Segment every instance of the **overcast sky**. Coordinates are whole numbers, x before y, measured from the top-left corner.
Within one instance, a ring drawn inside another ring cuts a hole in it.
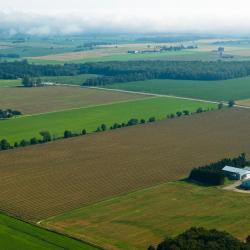
[[[48,34],[54,32],[62,33],[95,32],[101,31],[106,32],[116,31],[119,32],[197,32],[228,33],[241,33],[250,34],[250,15],[248,14],[250,7],[250,0],[147,0],[45,0],[0,0],[0,29],[4,29],[14,34],[17,32],[25,32],[31,34]]]

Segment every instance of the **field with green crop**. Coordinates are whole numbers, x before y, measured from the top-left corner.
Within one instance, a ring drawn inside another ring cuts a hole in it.
[[[84,75],[67,76],[57,76],[45,77],[41,77],[42,80],[46,82],[57,83],[61,84],[78,85],[82,85],[86,80],[90,78],[94,78],[98,76],[97,75],[91,74],[82,74]]]
[[[250,229],[249,223],[246,223],[250,218],[249,212],[250,200],[249,194],[244,194],[223,190],[220,188],[199,186],[181,181],[176,182],[172,182],[120,196],[61,215],[44,221],[43,225],[65,232],[83,239],[92,241],[107,247],[112,250],[123,249],[145,250],[151,244],[156,244],[163,240],[166,236],[174,236],[193,226],[199,227],[200,226],[212,229],[225,230],[229,232],[240,239],[244,239],[249,235]]]
[[[3,87],[13,87],[20,86],[21,84],[21,80],[1,80],[0,78],[0,88]]]
[[[153,80],[123,83],[114,84],[105,86],[108,88],[120,89],[132,91],[146,92],[153,93],[171,95],[202,99],[206,100],[227,101],[231,99],[236,100],[245,99],[250,98],[250,77],[243,78],[229,80],[217,81],[204,81],[182,80]]]
[[[200,107],[207,109],[208,108],[216,108],[216,104],[184,100],[162,97],[154,97],[141,100],[131,101],[127,101],[119,103],[83,108],[37,115],[27,116],[0,121],[0,138],[7,138],[11,143],[24,139],[29,139],[35,136],[39,136],[40,131],[49,130],[53,135],[61,136],[66,129],[79,132],[83,129],[87,129],[88,132],[92,132],[103,123],[110,126],[117,122],[118,123],[127,122],[130,118],[147,119],[152,116],[156,117],[158,119],[164,119],[168,114],[177,112],[178,111],[188,110],[192,112],[197,110]]]
[[[16,219],[10,217],[0,213],[0,248],[4,250],[15,250],[19,249],[26,250],[62,250],[66,249],[71,250],[97,250],[98,248],[93,247],[76,240],[67,237],[62,235],[45,230],[35,226]]]

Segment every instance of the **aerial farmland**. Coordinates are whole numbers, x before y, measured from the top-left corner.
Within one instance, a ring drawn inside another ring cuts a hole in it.
[[[250,38],[242,35],[223,35],[191,33],[149,33],[113,32],[112,26],[109,31],[91,32],[97,24],[91,25],[84,32],[74,22],[74,15],[60,19],[46,18],[53,26],[36,26],[40,21],[22,23],[22,29],[13,28],[8,32],[0,26],[0,127],[0,248],[6,250],[66,250],[190,250],[223,250],[250,249],[250,230],[249,221],[250,191],[241,184],[249,180],[238,179],[222,170],[227,166],[247,172],[250,162]],[[119,19],[112,15],[114,23]],[[69,23],[60,28],[67,19]],[[85,22],[94,19],[86,17]],[[31,23],[32,29],[26,26]]]

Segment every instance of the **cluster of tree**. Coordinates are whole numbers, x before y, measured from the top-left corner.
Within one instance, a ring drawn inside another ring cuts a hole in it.
[[[20,55],[12,53],[7,53],[9,54],[0,54],[0,58],[20,58]]]
[[[64,133],[63,139],[64,138],[66,138],[64,139],[78,136],[84,135],[88,134],[87,133],[86,129],[83,129],[81,133],[79,133],[73,132],[69,130],[65,130]]]
[[[230,178],[231,177],[221,170],[227,165],[239,168],[242,168],[249,164],[244,153],[241,154],[241,155],[235,158],[229,159],[231,158],[226,158],[214,163],[212,163],[208,165],[199,167],[192,170],[189,176],[189,179],[192,180],[208,185],[222,185],[225,183],[225,179],[226,177]]]
[[[129,120],[128,121],[127,123],[123,123],[119,124],[120,123],[114,123],[110,128],[110,130],[112,130],[126,127],[133,126],[141,124],[150,123],[152,123],[156,121],[156,118],[155,117],[151,117],[147,120],[143,119],[138,120],[140,119],[133,118]],[[106,131],[107,130],[107,126],[104,124],[103,124],[97,128],[96,132]]]
[[[195,45],[191,45],[187,46],[181,45],[179,46],[162,46],[160,49],[160,51],[179,51],[187,49],[195,49],[198,47]]]
[[[86,86],[93,86],[104,85],[122,82],[126,82],[156,79],[169,79],[192,80],[223,80],[246,76],[250,75],[250,62],[226,62],[218,61],[212,62],[188,61],[134,61],[130,62],[110,62],[88,63],[84,65],[86,73],[98,74],[103,76],[95,78],[88,79],[82,84]]]
[[[208,230],[203,228],[199,228],[193,227],[181,234],[174,238],[167,238],[156,247],[150,246],[148,250],[202,250],[250,250],[250,236],[248,236],[245,242],[239,240],[228,233],[227,232],[219,231],[215,229]]]
[[[8,62],[0,62],[0,79],[13,79],[22,78],[26,76],[34,77],[47,76],[64,76],[62,75],[69,76],[74,75],[81,74],[80,68],[80,64],[51,65],[43,65],[29,64],[26,59],[22,61]]]
[[[250,75],[250,61],[231,61],[227,62],[217,61],[210,62],[192,61],[145,61],[111,62],[103,62],[79,64],[49,65],[45,65],[29,64],[25,59],[24,61],[8,62],[0,62],[0,79],[12,79],[23,78],[26,76],[34,77],[47,76],[68,76],[88,73],[89,74],[99,74],[103,76],[96,79],[88,80],[83,84],[88,85],[100,85],[117,82],[135,81],[139,80],[156,79],[172,79],[195,80],[223,80],[246,76]]]
[[[8,109],[4,110],[0,109],[0,119],[7,119],[15,116],[19,116],[23,114],[19,111],[10,109]]]
[[[42,80],[39,78],[35,79],[37,78],[31,78],[27,76],[25,76],[22,80],[22,85],[25,87],[39,87],[43,86]]]

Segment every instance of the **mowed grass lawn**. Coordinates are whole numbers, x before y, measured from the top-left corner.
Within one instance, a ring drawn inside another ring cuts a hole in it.
[[[194,98],[198,98],[208,100],[224,101],[233,100],[237,100],[250,98],[250,77],[246,77],[244,78],[234,79],[230,80],[216,81],[211,81],[177,80],[153,80],[133,82],[114,84],[106,86],[108,88],[120,89],[132,91],[146,92],[153,93],[171,95],[187,97]]]
[[[3,87],[13,87],[20,86],[21,84],[21,80],[4,80],[0,79],[0,88]]]
[[[76,240],[39,228],[35,226],[16,219],[10,217],[0,213],[0,248],[4,250],[15,250],[19,249],[26,250],[62,250],[66,249],[71,250],[97,250],[97,248],[88,245]]]
[[[192,112],[196,111],[200,107],[205,109],[210,108],[216,108],[216,104],[177,99],[162,97],[154,97],[141,100],[129,101],[106,105],[102,105],[91,107],[44,114],[38,115],[27,116],[0,121],[0,138],[5,138],[12,143],[24,139],[29,139],[33,137],[38,137],[40,131],[50,131],[53,135],[62,136],[64,131],[68,129],[78,133],[83,129],[87,129],[88,132],[92,132],[97,129],[97,127],[103,124],[110,126],[117,123],[127,122],[130,118],[147,119],[153,115],[156,119],[164,119],[168,114],[177,112],[178,111],[188,110]]]
[[[49,86],[51,87],[31,88],[26,88],[22,87],[16,88],[0,88],[0,109],[7,109],[9,108],[21,111],[24,114],[33,114],[57,111],[68,109],[84,107],[117,102],[129,100],[141,99],[149,96],[138,94],[134,94],[103,90],[91,89],[85,88],[81,88],[77,86],[73,87],[69,86]]]
[[[235,236],[241,239],[245,239],[249,235],[250,229],[250,224],[246,222],[250,220],[249,208],[250,204],[250,195],[223,190],[215,187],[204,187],[180,181],[165,184],[121,196],[61,215],[44,221],[43,225],[54,228],[59,231],[65,232],[80,238],[95,242],[111,249],[124,249],[145,250],[151,244],[155,245],[168,236],[175,236],[180,233],[193,226],[199,227],[199,226],[212,229],[225,230],[231,233]]]

